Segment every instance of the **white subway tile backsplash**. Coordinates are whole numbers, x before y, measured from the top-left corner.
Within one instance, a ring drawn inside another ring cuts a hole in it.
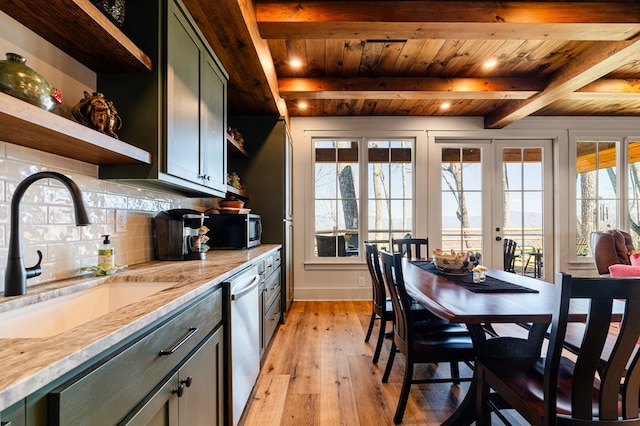
[[[20,205],[21,222],[24,224],[39,225],[43,225],[48,223],[48,209],[46,205],[42,204],[29,204],[25,203]]]
[[[74,209],[70,206],[63,206],[65,207],[57,206],[50,206],[48,209],[48,223],[53,224],[75,224],[75,218]]]
[[[128,209],[133,210],[154,212],[158,211],[158,203],[156,200],[140,198],[129,197],[128,202]]]
[[[105,194],[101,194],[102,200],[102,206],[106,208],[119,209],[128,209],[128,200],[127,196],[120,195],[108,193],[103,193]]]
[[[153,259],[152,219],[160,211],[175,208],[188,208],[204,211],[213,206],[213,200],[184,197],[173,193],[128,185],[118,182],[97,179],[99,169],[97,166],[11,144],[0,142],[0,279],[4,279],[10,228],[10,201],[16,187],[25,177],[40,171],[55,171],[67,175],[80,187],[92,224],[86,227],[75,227],[75,215],[69,193],[63,184],[54,179],[44,179],[31,185],[21,201],[22,242],[25,265],[31,266],[37,262],[36,250],[43,251],[42,275],[28,280],[28,286],[49,281],[76,276],[82,267],[94,266],[97,262],[97,250],[103,239],[102,235],[109,234],[116,249],[116,263],[133,265]],[[115,233],[115,210],[126,211],[126,233]]]

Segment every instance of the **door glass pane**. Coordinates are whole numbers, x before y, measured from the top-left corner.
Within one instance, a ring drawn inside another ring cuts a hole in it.
[[[481,149],[475,148],[448,148],[442,148],[441,170],[442,232],[442,249],[460,252],[482,252],[482,203],[483,199],[481,190],[482,186]]]
[[[502,149],[503,175],[503,238],[515,240],[517,244],[515,264],[512,266],[516,273],[538,277],[543,277],[542,259],[543,255],[543,193],[544,187],[543,172],[543,149],[539,147],[507,147]]]

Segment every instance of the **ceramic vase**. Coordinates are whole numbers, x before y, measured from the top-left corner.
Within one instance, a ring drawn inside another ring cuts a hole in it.
[[[6,53],[7,59],[0,61],[0,91],[42,108],[48,111],[52,111],[57,105],[62,103],[61,96],[59,90],[52,87],[49,84],[42,76],[26,65],[26,58],[14,53]]]

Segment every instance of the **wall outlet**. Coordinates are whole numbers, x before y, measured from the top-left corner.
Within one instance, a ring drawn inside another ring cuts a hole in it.
[[[358,286],[361,287],[365,287],[365,281],[364,277],[360,276],[359,278],[358,276]]]
[[[122,210],[116,210],[116,233],[122,233],[126,232],[126,211]]]

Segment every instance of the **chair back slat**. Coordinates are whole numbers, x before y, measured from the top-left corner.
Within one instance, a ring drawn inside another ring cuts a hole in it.
[[[394,327],[394,341],[398,349],[402,353],[406,355],[410,347],[412,347],[412,339],[411,326],[413,323],[413,319],[411,315],[410,302],[404,283],[401,260],[401,253],[396,253],[392,254],[381,250],[383,276],[392,301],[395,316]]]
[[[639,411],[640,366],[638,367],[638,353],[635,349],[640,333],[640,279],[596,278],[575,278],[559,272],[556,279],[556,295],[551,332],[544,371],[544,387],[545,391],[544,406],[545,418],[554,425],[557,417],[555,410],[558,384],[559,380],[558,375],[569,315],[570,300],[584,299],[589,305],[584,337],[576,357],[571,384],[571,417],[575,419],[593,420],[594,386],[597,390],[597,416],[600,421],[617,421],[621,415],[624,419],[637,419]],[[623,300],[626,304],[620,330],[609,353],[606,345],[615,300]],[[620,409],[620,401],[622,401],[622,413]]]
[[[425,259],[429,257],[429,253],[428,238],[400,238],[398,239],[392,239],[392,249],[394,253],[399,253],[406,258]]]
[[[600,320],[603,318],[611,318],[612,310],[612,300],[598,300],[598,303],[594,303],[591,307],[589,317],[586,324],[580,356],[577,358],[574,370],[574,379],[572,385],[572,409],[574,418],[583,418],[590,419],[592,415],[592,400],[594,381],[601,363],[601,355],[605,346],[609,330],[609,322]],[[607,399],[605,397],[604,404],[600,408],[605,408]],[[603,385],[607,382],[602,381]]]
[[[373,295],[374,310],[380,316],[386,309],[386,292],[381,269],[377,244],[371,244],[365,241],[365,248],[367,265],[371,276]]]
[[[517,244],[515,240],[505,238],[504,241],[504,270],[508,272],[515,272],[515,264]]]

